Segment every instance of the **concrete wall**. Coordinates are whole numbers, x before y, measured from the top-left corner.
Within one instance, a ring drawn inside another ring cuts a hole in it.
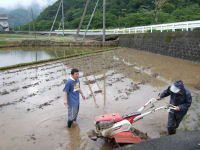
[[[200,31],[186,31],[184,32],[173,32],[153,33],[138,34],[126,35],[119,35],[119,46],[127,47],[146,51],[160,54],[175,57],[189,60],[193,61],[200,62]]]

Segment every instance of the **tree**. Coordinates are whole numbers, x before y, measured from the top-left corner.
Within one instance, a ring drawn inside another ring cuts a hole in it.
[[[184,21],[195,20],[200,20],[200,0],[107,0],[106,7],[106,28],[115,28],[132,27],[137,26],[148,25],[158,23],[162,24],[163,23]],[[64,0],[65,24],[65,29],[76,29],[80,22],[83,11],[85,6],[86,0]],[[49,30],[53,21],[55,15],[59,4],[59,0],[52,5],[48,7],[37,17],[35,21],[36,25],[36,30]],[[102,29],[102,10],[103,0],[100,0],[92,22],[90,28],[91,29]],[[88,8],[83,24],[82,29],[86,28],[93,10],[97,0],[91,0],[90,5],[89,3]],[[58,28],[61,18],[61,12],[58,15],[57,21],[54,29]],[[24,25],[23,30],[29,30],[29,24],[33,24],[31,22],[26,25]],[[21,21],[20,19],[26,18],[22,16],[16,21]],[[31,25],[30,30],[33,30]],[[0,8],[0,12],[2,11]]]
[[[170,14],[171,13],[175,10],[175,6],[171,3],[167,2],[163,8],[163,11]]]
[[[167,0],[154,0],[153,2],[155,7],[154,10],[154,15],[155,23],[159,22],[158,21],[158,14],[164,6],[166,4]]]

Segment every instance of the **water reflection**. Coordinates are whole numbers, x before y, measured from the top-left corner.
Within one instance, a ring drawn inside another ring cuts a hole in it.
[[[36,61],[48,59],[52,58],[53,57],[44,51],[37,51],[37,53],[32,51],[15,50],[11,50],[13,51],[0,51],[0,62],[1,60],[0,67],[1,67],[13,65],[21,63],[24,63]]]
[[[62,57],[69,55],[71,55],[86,51],[91,51],[98,48],[90,47],[91,48],[85,47],[45,47],[20,47],[16,48],[12,48],[0,49],[0,58],[1,64],[0,62],[0,67],[2,67],[19,64],[21,63],[25,63],[44,60],[55,58]]]

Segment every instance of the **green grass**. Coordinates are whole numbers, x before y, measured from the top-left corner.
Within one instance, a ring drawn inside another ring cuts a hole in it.
[[[200,122],[198,121],[195,122],[195,127],[198,129],[200,129]]]
[[[10,40],[18,41],[27,40],[33,40],[35,39],[35,35],[33,34],[0,34],[0,40],[5,40],[3,41]],[[36,35],[36,40],[45,40],[60,41],[71,41],[75,39],[72,37],[66,36],[64,37],[60,35],[56,36],[50,36],[50,37],[47,35]]]
[[[36,35],[36,39],[34,34],[0,34],[0,47],[6,46],[10,46],[15,44],[16,43],[20,42],[24,40],[47,40],[60,42],[67,41],[74,41],[74,38],[71,36],[65,36],[63,37],[62,35],[52,36],[49,37],[48,35]]]
[[[183,122],[187,121],[185,120],[191,115],[187,114],[186,114],[182,120]]]
[[[185,130],[187,131],[191,129],[190,128],[186,121],[187,121],[187,118],[191,115],[187,114],[186,114],[183,119],[182,122],[184,129]]]
[[[200,102],[200,100],[199,96],[196,96],[195,99],[196,102]]]
[[[0,45],[2,46],[6,46],[7,44],[7,42],[2,40],[0,40]]]

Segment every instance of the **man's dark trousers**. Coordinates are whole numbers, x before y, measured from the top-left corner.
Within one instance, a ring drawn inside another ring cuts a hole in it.
[[[181,121],[185,115],[186,115],[187,111],[182,111],[176,112],[178,111],[171,110],[168,115],[168,132],[171,136],[171,134],[175,134],[176,133],[176,129],[178,128]]]

